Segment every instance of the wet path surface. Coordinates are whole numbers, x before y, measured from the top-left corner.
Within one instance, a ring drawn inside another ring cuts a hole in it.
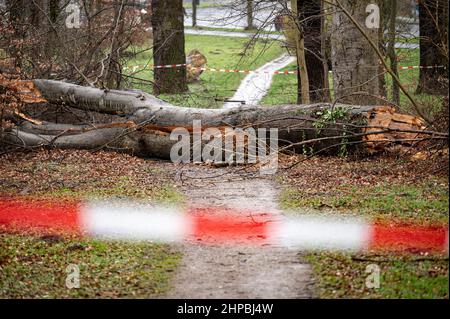
[[[183,253],[182,263],[172,281],[173,289],[167,297],[174,298],[314,298],[314,285],[312,273],[310,266],[302,261],[302,252],[281,247],[270,246],[266,244],[247,244],[226,245],[219,243],[186,242],[179,247]],[[208,178],[199,182],[200,186],[187,185],[182,189],[190,205],[201,205],[228,208],[250,209],[257,213],[247,217],[258,220],[258,211],[262,214],[270,213],[276,216],[281,214],[278,207],[278,199],[279,190],[276,183],[269,178],[259,178],[243,179],[232,174],[213,178]],[[213,170],[200,167],[195,173],[196,177],[222,173],[222,169]]]
[[[285,54],[267,63],[260,68],[256,70],[259,73],[252,73],[247,75],[242,81],[238,89],[231,99],[232,102],[225,102],[223,108],[231,108],[239,106],[242,104],[251,105],[257,105],[268,92],[272,83],[274,72],[283,68],[295,61],[295,57],[286,54]]]

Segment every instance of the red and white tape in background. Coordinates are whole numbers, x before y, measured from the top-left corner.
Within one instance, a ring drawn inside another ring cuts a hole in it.
[[[273,71],[271,72],[266,71],[248,70],[224,69],[219,68],[199,67],[190,67],[198,70],[206,71],[224,73],[231,73],[254,74],[273,74],[277,75],[282,74],[288,75],[289,74],[297,74],[298,70]],[[133,73],[139,70],[152,69],[174,69],[183,67],[187,67],[187,64],[173,64],[171,65],[145,65],[127,66],[123,68],[126,70],[131,69]],[[446,68],[446,66],[399,66],[397,70],[427,69],[438,68]]]
[[[446,68],[446,66],[439,66],[435,65],[437,66],[399,66],[398,68],[399,70],[403,70],[420,69],[425,69],[442,68]]]
[[[139,204],[131,202],[66,203],[40,202],[22,202],[15,200],[0,200],[0,230],[13,232],[20,231],[36,231],[54,234],[72,234],[110,240],[145,240],[166,243],[188,241],[207,244],[250,245],[272,245],[309,250],[347,250],[358,251],[365,250],[412,251],[416,252],[429,251],[448,252],[448,226],[429,227],[400,224],[381,224],[373,223],[357,218],[318,217],[318,216],[287,217],[269,212],[257,212],[233,208],[215,207],[194,207],[186,209]]]
[[[254,74],[296,74],[299,72],[296,70],[276,71],[270,72],[266,71],[248,70],[226,69],[217,68],[201,67],[191,67],[191,68],[203,71],[217,72],[224,73],[231,73]],[[126,70],[130,69],[134,72],[139,70],[152,69],[174,69],[182,67],[187,67],[187,64],[175,64],[171,65],[140,65],[123,67]]]

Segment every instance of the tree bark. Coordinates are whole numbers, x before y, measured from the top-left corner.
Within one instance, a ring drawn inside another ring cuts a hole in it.
[[[381,102],[376,97],[380,94],[378,73],[379,63],[377,54],[351,20],[345,15],[343,11],[336,7],[336,11],[333,16],[333,28],[331,36],[332,55],[331,53],[334,84],[334,91],[335,97],[341,102],[356,104],[370,104],[375,105]],[[371,4],[375,1],[369,0],[354,1],[352,0],[342,0],[340,2],[350,13],[377,46],[378,44],[378,32],[377,28],[369,29],[365,26],[367,16],[366,9],[367,5]],[[366,92],[362,96],[358,92]]]
[[[300,22],[300,18],[298,10],[298,0],[291,0],[291,15],[292,23],[295,33],[295,42],[297,62],[298,70],[299,70],[297,80],[298,78],[298,94],[297,103],[302,104],[310,104],[309,78],[305,54],[305,44],[304,31]]]
[[[397,9],[398,3],[397,5],[397,0],[390,0],[390,13],[389,18],[388,39],[388,47],[387,51],[389,58],[390,62],[390,66],[393,72],[398,76],[398,65],[397,56],[395,48],[396,36],[396,27]],[[396,105],[400,105],[400,90],[397,82],[392,78],[392,100]]]
[[[152,16],[153,38],[153,52],[155,65],[163,65],[186,64],[184,29],[184,20],[182,0],[167,0],[163,1],[157,0],[152,0]],[[158,68],[154,69],[154,83],[153,90],[155,95],[167,93],[180,93],[188,90],[186,79],[186,70],[183,66],[176,68]]]
[[[192,26],[195,27],[197,26],[197,10],[198,0],[192,0]]]
[[[338,155],[344,146],[348,152],[362,149],[369,152],[384,148],[390,143],[407,144],[423,135],[423,121],[415,117],[396,113],[392,108],[384,106],[353,106],[340,104],[282,105],[271,108],[259,106],[243,106],[231,109],[196,109],[174,106],[146,93],[114,90],[106,91],[90,87],[84,87],[63,82],[47,80],[35,80],[23,86],[28,100],[32,94],[38,99],[56,105],[63,105],[88,112],[109,114],[117,120],[111,123],[90,125],[52,123],[45,121],[33,125],[26,121],[16,121],[16,127],[3,135],[3,142],[21,147],[31,147],[44,146],[62,148],[91,149],[108,148],[142,156],[169,159],[171,150],[176,141],[170,139],[170,134],[174,128],[183,128],[190,132],[194,130],[194,120],[201,120],[202,129],[215,128],[223,132],[228,128],[257,128],[277,129],[280,144],[298,152],[304,152],[306,145],[308,152],[320,152]]]
[[[325,95],[329,93],[325,91],[328,87],[325,83],[328,79],[328,75],[324,68],[324,57],[322,53],[322,0],[307,0],[305,1],[297,1],[301,27],[303,31],[305,51],[305,60],[308,73],[309,88],[310,98],[310,102],[314,103],[319,102],[325,102],[327,99]],[[298,92],[301,93],[301,85],[299,82],[299,88]],[[297,99],[301,102],[301,96]]]
[[[386,60],[387,52],[387,40],[385,34],[387,30],[386,25],[387,25],[386,21],[388,21],[389,11],[389,1],[382,1],[379,3],[380,13],[380,26],[378,29],[378,46],[379,50],[382,54],[384,59]],[[378,63],[379,67],[378,71],[379,77],[379,95],[384,98],[387,98],[386,72],[386,71],[382,63]]]
[[[26,16],[23,11],[25,4],[25,0],[6,0],[6,9],[9,14],[9,21],[14,31],[14,35],[17,40],[24,40],[26,33],[26,28],[24,27],[26,24]],[[8,55],[14,59],[14,67],[18,68],[22,68],[22,61],[21,54],[19,46],[11,46],[7,48]]]
[[[253,19],[254,10],[253,6],[254,6],[253,0],[247,0],[246,5],[246,9],[247,25],[245,29],[248,30],[253,30],[257,28],[254,26]]]
[[[49,18],[52,24],[53,22],[53,24],[57,23],[57,21],[60,11],[60,5],[59,0],[50,0],[49,3]]]
[[[420,66],[448,66],[448,2],[444,0],[419,0],[419,7],[420,43]],[[426,69],[420,69],[419,83],[417,89],[417,93],[424,93],[442,95],[448,94],[448,70],[445,68],[434,68]]]

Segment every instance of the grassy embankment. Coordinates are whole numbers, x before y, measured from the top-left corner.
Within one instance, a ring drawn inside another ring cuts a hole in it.
[[[285,51],[280,46],[278,41],[268,40],[259,40],[253,45],[247,47],[249,39],[241,38],[186,35],[186,53],[193,49],[199,49],[206,57],[208,61],[207,66],[213,68],[249,70],[255,69],[274,59]],[[193,107],[218,108],[222,106],[224,98],[231,98],[246,74],[224,73],[205,71],[200,78],[202,80],[196,83],[189,84],[189,92],[183,94],[167,95],[160,95],[161,98],[177,105]],[[152,52],[151,50],[138,54],[137,58],[129,61],[127,65],[143,65],[152,64]],[[153,73],[149,68],[133,75],[146,80],[153,80]],[[134,88],[143,90],[150,93],[152,92],[151,84],[140,84],[134,85]]]

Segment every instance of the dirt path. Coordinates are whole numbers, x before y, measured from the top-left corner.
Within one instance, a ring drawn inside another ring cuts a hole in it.
[[[264,245],[243,245],[227,246],[216,244],[185,243],[180,247],[183,252],[183,261],[176,274],[172,284],[174,288],[167,297],[172,298],[308,298],[315,296],[311,268],[301,260],[301,252],[284,248]],[[277,199],[279,190],[274,180],[258,178],[244,179],[232,174],[217,178],[202,180],[200,185],[185,185],[183,190],[190,204],[226,207],[234,207],[279,214]],[[197,176],[212,174],[219,174],[226,169],[208,169],[200,167],[189,174]],[[257,219],[258,215],[248,216]]]

